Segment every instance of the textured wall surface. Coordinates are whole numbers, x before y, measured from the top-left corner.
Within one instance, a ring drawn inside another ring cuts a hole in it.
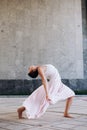
[[[82,0],[82,11],[83,9],[82,13],[82,17],[83,21],[82,19],[83,30],[82,28],[83,32],[83,55],[84,69],[84,78],[87,79],[87,0]]]
[[[49,63],[53,64],[58,68],[62,78],[67,79],[72,79],[83,78],[83,57],[82,36],[82,27],[81,6],[81,0],[0,0],[0,79],[26,79],[27,77],[26,73],[27,71],[28,66],[32,64],[42,64]]]

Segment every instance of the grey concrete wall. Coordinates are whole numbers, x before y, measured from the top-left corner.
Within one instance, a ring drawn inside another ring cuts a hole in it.
[[[72,79],[83,78],[83,57],[82,36],[82,26],[81,5],[81,0],[0,0],[0,79],[27,79],[27,75],[26,74],[28,66],[32,64],[41,64],[50,63],[54,65],[58,68],[62,78],[67,79]]]

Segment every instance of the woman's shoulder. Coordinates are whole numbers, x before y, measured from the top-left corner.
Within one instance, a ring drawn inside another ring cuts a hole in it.
[[[54,66],[51,64],[45,64],[42,66]]]
[[[38,68],[44,69],[46,72],[47,68],[55,68],[55,66],[51,64],[45,64],[43,65],[38,66]]]
[[[47,66],[52,67],[56,68],[55,67],[55,66],[51,64],[47,64]]]

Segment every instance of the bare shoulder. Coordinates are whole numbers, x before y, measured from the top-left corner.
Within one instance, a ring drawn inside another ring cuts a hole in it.
[[[38,66],[38,72],[42,71],[42,67],[40,66]]]
[[[44,73],[45,72],[47,67],[45,66],[38,66],[38,72],[43,72]]]
[[[46,69],[45,71],[46,68],[43,66],[39,66],[38,68],[38,72],[40,76],[42,79],[43,81],[45,78],[45,73]]]

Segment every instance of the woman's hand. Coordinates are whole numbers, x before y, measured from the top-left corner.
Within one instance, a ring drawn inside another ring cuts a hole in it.
[[[51,100],[47,94],[46,97],[47,101],[51,101]]]

